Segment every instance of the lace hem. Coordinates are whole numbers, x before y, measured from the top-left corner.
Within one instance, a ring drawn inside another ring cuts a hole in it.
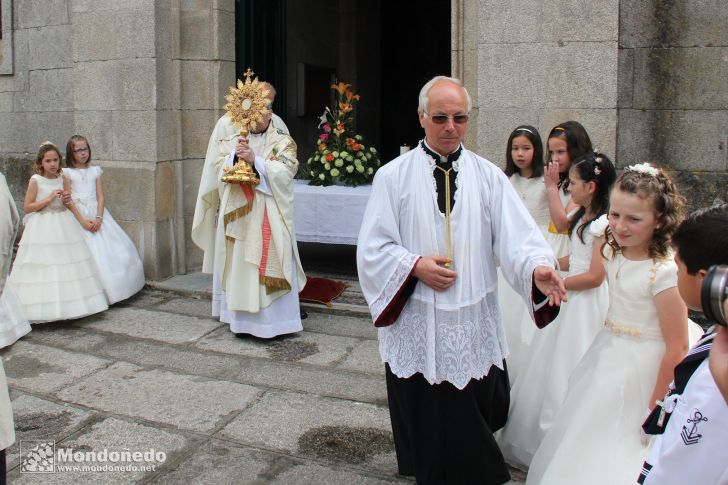
[[[495,293],[490,293],[477,303],[452,311],[437,309],[434,304],[421,301],[413,297],[409,300],[398,320],[393,326],[379,328],[380,351],[383,361],[388,363],[393,373],[402,378],[408,378],[419,371],[431,385],[447,381],[462,390],[471,379],[479,379],[488,374],[492,365],[503,369],[503,362],[508,352]]]
[[[370,309],[372,316],[372,320],[376,321],[387,306],[397,294],[400,289],[407,279],[411,272],[419,256],[415,254],[409,253],[398,264],[393,275],[389,279],[385,287],[379,295],[370,305]]]

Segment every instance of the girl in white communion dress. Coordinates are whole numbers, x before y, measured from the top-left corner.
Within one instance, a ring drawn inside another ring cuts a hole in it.
[[[66,164],[68,168],[64,169],[64,175],[71,181],[71,198],[83,217],[92,222],[84,233],[84,237],[100,270],[101,279],[109,304],[129,298],[143,288],[145,281],[142,262],[134,244],[105,207],[105,201],[101,181],[102,167],[90,165],[91,155],[90,145],[85,137],[76,134],[68,140],[66,151]]]
[[[687,309],[677,290],[677,267],[672,256],[669,239],[681,220],[683,201],[672,181],[660,170],[647,164],[628,167],[618,180],[610,198],[605,267],[609,286],[609,305],[605,325],[572,373],[565,401],[532,460],[526,484],[565,485],[588,483],[592,485],[634,484],[648,450],[648,441],[640,428],[647,410],[665,394],[675,366],[686,354],[690,342]]]
[[[565,397],[570,375],[604,324],[608,305],[608,293],[603,262],[600,249],[604,242],[604,235],[607,224],[606,214],[610,190],[616,178],[616,171],[611,161],[603,154],[589,154],[576,159],[571,167],[569,175],[572,199],[580,207],[570,223],[571,241],[571,255],[560,259],[561,269],[568,269],[568,275],[564,280],[569,300],[563,303],[558,316],[549,326],[536,334],[527,352],[529,359],[516,380],[512,389],[508,423],[497,438],[506,461],[519,468],[527,468],[543,437],[550,427]]]
[[[543,176],[543,146],[538,131],[530,125],[519,125],[509,136],[506,149],[506,165],[504,171],[517,193],[543,234],[547,234],[550,217]],[[525,351],[530,343],[537,328],[530,316],[527,306],[520,295],[508,283],[498,267],[498,290],[499,306],[502,311],[502,319],[509,351],[507,362],[509,379],[512,384],[521,369]]]

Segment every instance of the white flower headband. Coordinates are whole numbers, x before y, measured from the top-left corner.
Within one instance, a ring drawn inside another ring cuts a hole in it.
[[[625,171],[630,171],[642,173],[655,177],[659,174],[659,170],[648,163],[646,161],[645,163],[637,164],[626,167]]]

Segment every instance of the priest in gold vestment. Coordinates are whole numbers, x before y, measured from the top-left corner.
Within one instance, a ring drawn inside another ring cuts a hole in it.
[[[213,292],[212,315],[231,325],[231,331],[237,334],[247,334],[262,338],[269,338],[302,330],[298,293],[306,282],[298,253],[293,222],[293,179],[298,167],[296,144],[291,137],[272,123],[273,112],[268,108],[262,120],[253,127],[247,139],[241,137],[221,118],[210,138],[193,220],[192,241],[204,251],[202,272],[213,273]],[[247,163],[254,169],[261,183],[256,186],[222,182],[223,169],[237,163]]]

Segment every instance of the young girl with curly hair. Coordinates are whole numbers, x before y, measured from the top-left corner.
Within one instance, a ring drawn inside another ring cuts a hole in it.
[[[670,246],[670,237],[682,220],[684,200],[669,177],[661,170],[647,163],[626,167],[611,193],[605,244],[602,250],[609,288],[609,304],[605,325],[571,375],[565,400],[531,462],[527,484],[573,484],[612,485],[633,482],[648,450],[648,440],[640,428],[647,411],[665,394],[675,366],[686,354],[689,344],[689,323],[686,306],[677,290],[677,269]]]

